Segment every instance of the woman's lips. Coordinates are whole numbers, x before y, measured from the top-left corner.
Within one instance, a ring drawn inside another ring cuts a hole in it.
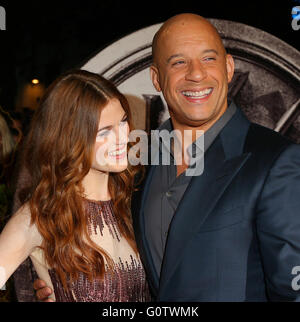
[[[113,151],[110,151],[108,154],[110,158],[121,159],[125,158],[127,154],[127,145],[124,145],[123,147]]]

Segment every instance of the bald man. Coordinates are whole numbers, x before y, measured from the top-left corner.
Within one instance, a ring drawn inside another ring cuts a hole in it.
[[[176,129],[183,137],[188,129],[192,137],[192,144],[187,147],[181,143],[181,153],[177,153],[162,142],[158,156],[168,153],[172,162],[168,165],[153,165],[148,167],[148,173],[143,187],[133,198],[132,210],[137,242],[154,298],[159,301],[293,301],[300,299],[297,275],[300,269],[300,148],[273,131],[249,122],[234,102],[229,102],[227,97],[228,85],[234,75],[234,60],[225,50],[218,32],[207,20],[195,14],[180,14],[166,21],[155,35],[153,42],[153,64],[150,69],[152,82],[157,91],[162,92],[168,105],[170,117],[159,129],[171,132]],[[202,166],[201,162],[192,163],[192,156],[202,154],[204,158],[204,171],[195,171],[196,175],[186,175]],[[48,293],[39,280],[35,285],[39,299],[43,299]],[[190,155],[186,160],[181,156]]]
[[[162,92],[168,105],[170,117],[159,129],[168,131],[177,130],[183,134],[187,130],[192,131],[194,140],[191,147],[201,147],[201,137],[197,139],[197,130],[204,130],[204,170],[201,175],[193,176],[186,175],[191,165],[184,162],[176,163],[178,154],[168,151],[176,164],[166,165],[154,165],[149,168],[147,178],[141,194],[134,199],[133,214],[137,242],[153,293],[158,301],[292,301],[300,300],[300,286],[295,288],[296,274],[300,268],[300,148],[273,131],[249,122],[234,102],[227,102],[228,84],[234,75],[234,61],[231,55],[227,54],[217,31],[208,21],[198,15],[182,14],[171,18],[162,25],[153,40],[153,64],[150,69],[152,81],[157,91]],[[167,148],[162,145],[160,153],[165,153]],[[186,151],[182,144],[182,155]]]

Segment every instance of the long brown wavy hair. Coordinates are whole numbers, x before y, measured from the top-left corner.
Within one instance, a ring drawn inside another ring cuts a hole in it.
[[[119,100],[128,117],[129,126],[132,130],[131,113],[125,96],[121,94],[113,84],[99,75],[82,70],[73,70],[66,73],[53,82],[47,90],[33,118],[26,144],[25,155],[26,165],[32,177],[32,185],[28,196],[31,213],[32,223],[36,224],[39,231],[43,238],[42,248],[48,265],[56,271],[65,288],[67,288],[68,281],[78,280],[79,272],[85,273],[89,279],[103,277],[105,269],[105,260],[111,268],[112,261],[105,251],[95,244],[90,238],[87,227],[88,226],[82,198],[84,194],[82,181],[89,171],[92,163],[92,157],[101,111],[111,99],[115,98]],[[134,177],[138,170],[128,165],[127,169],[119,173],[110,173],[108,187],[113,203],[113,207],[119,230],[133,248],[137,252],[132,225],[130,210],[131,194],[134,188]]]

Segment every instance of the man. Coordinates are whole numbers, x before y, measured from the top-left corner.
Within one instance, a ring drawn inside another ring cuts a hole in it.
[[[185,161],[176,165],[178,156],[171,148],[169,152],[175,161],[169,166],[160,165],[150,166],[144,186],[133,202],[133,218],[137,242],[153,294],[158,301],[300,301],[300,294],[295,285],[295,268],[300,265],[300,148],[273,131],[249,122],[235,104],[227,100],[228,85],[234,74],[234,62],[232,56],[226,53],[216,29],[204,18],[191,14],[182,14],[173,17],[163,24],[153,39],[153,64],[150,70],[153,83],[156,89],[162,92],[167,102],[171,118],[161,128],[169,131],[176,130],[183,134],[187,129],[192,132],[194,141],[191,147],[197,149],[198,144],[197,130],[204,130],[204,170],[202,174],[193,177],[185,175],[192,165]],[[47,294],[44,288],[37,292],[39,299]],[[169,150],[162,146],[159,154]],[[43,286],[37,282],[35,288]],[[186,152],[183,146],[182,155]]]

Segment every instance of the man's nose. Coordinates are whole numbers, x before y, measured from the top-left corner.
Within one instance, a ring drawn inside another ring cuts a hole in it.
[[[186,80],[192,81],[194,82],[198,82],[202,80],[207,76],[207,72],[205,68],[201,62],[197,60],[193,60],[195,61],[190,62],[186,75]]]

